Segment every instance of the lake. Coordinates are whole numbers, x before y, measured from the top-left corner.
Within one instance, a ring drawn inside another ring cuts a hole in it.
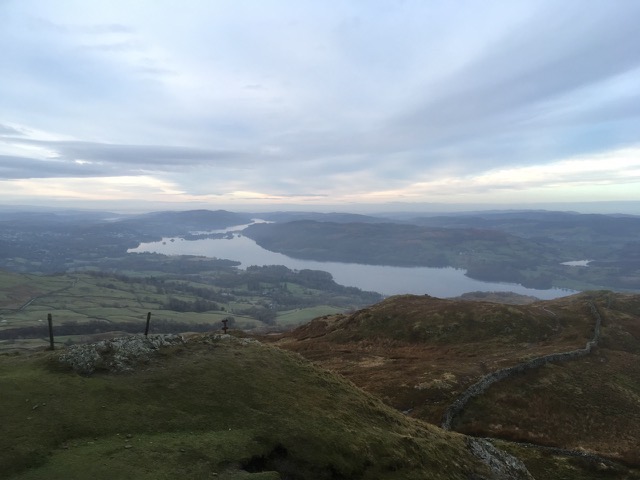
[[[577,293],[572,290],[554,288],[545,290],[526,288],[518,284],[487,282],[472,279],[465,276],[465,270],[452,268],[401,267],[332,262],[322,262],[297,259],[263,249],[252,240],[238,233],[234,233],[233,238],[219,239],[204,239],[189,241],[179,238],[165,238],[158,242],[142,243],[137,248],[128,250],[134,253],[150,252],[171,255],[193,255],[240,261],[242,269],[252,265],[283,265],[293,270],[309,269],[328,271],[338,284],[356,287],[363,290],[379,292],[384,295],[407,294],[426,294],[436,297],[444,298],[458,296],[464,293],[478,291],[508,291],[537,297],[541,299],[550,299]],[[225,231],[236,231],[242,227],[234,227]]]

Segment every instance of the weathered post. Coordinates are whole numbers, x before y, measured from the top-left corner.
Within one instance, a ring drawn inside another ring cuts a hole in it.
[[[150,324],[151,312],[148,312],[147,316],[145,332],[144,334],[146,338],[148,335]]]
[[[223,326],[223,330],[224,334],[226,334],[228,329],[227,325],[228,319],[226,318],[222,320]]]
[[[50,338],[50,350],[54,350],[54,339],[52,321],[52,315],[53,314],[49,313],[47,319],[48,317],[49,340]]]

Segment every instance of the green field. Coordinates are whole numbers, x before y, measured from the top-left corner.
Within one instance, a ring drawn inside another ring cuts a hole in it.
[[[277,318],[278,324],[286,327],[291,326],[296,326],[307,322],[315,318],[338,313],[344,311],[335,307],[321,305],[321,306],[314,307],[289,311],[280,312]]]
[[[181,478],[266,479],[433,479],[450,480],[488,473],[485,465],[468,451],[463,437],[414,420],[384,405],[380,400],[355,388],[350,382],[311,365],[299,356],[252,342],[231,339],[224,341],[204,336],[179,346],[163,348],[149,361],[127,374],[100,373],[86,378],[60,366],[55,351],[28,355],[0,355],[0,423],[4,431],[0,438],[0,477],[14,480],[135,478],[152,480]]]
[[[23,348],[48,342],[47,319],[51,313],[57,343],[88,341],[105,331],[144,332],[147,315],[151,313],[150,333],[218,330],[222,328],[222,320],[228,319],[229,328],[246,330],[258,328],[263,330],[289,328],[311,320],[316,317],[350,310],[366,305],[367,298],[378,299],[377,295],[364,292],[361,296],[336,284],[322,272],[301,275],[280,267],[252,268],[248,272],[227,270],[195,274],[169,274],[149,276],[130,276],[93,271],[86,271],[63,275],[28,275],[0,271],[0,348]],[[162,261],[180,262],[180,258]],[[293,282],[300,275],[300,283]],[[39,339],[31,343],[27,339]]]

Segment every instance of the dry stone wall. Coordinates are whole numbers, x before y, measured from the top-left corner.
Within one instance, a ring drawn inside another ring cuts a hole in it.
[[[486,375],[463,392],[447,409],[444,413],[441,426],[446,430],[451,430],[451,426],[454,418],[460,414],[470,399],[483,393],[493,384],[501,380],[512,377],[517,374],[540,367],[552,362],[563,362],[586,356],[597,346],[600,339],[600,335],[602,319],[600,314],[595,304],[591,301],[590,309],[595,321],[594,332],[592,339],[586,343],[584,348],[565,352],[555,353],[535,358],[531,360],[513,366],[498,370]]]

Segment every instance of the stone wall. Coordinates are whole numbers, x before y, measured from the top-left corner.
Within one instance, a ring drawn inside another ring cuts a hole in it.
[[[594,303],[590,301],[590,309],[595,321],[594,332],[592,339],[586,343],[584,348],[565,352],[555,353],[535,358],[525,362],[509,367],[498,370],[486,375],[477,382],[472,385],[459,396],[454,401],[447,409],[444,413],[441,426],[446,430],[450,430],[454,418],[459,415],[471,398],[475,397],[485,392],[493,383],[533,369],[538,368],[552,362],[561,362],[570,360],[588,355],[599,342],[602,321],[601,316]]]

